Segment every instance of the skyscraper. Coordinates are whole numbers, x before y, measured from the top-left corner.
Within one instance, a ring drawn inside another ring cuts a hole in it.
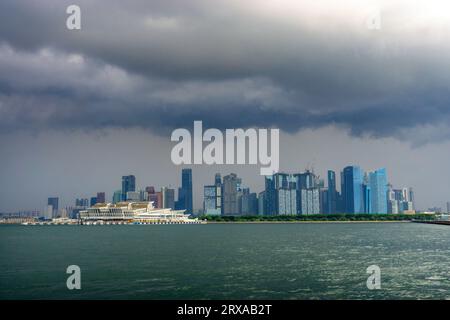
[[[204,186],[204,214],[209,215],[221,215],[221,186],[219,185],[210,185],[208,186]]]
[[[298,208],[298,196],[296,187],[297,185],[297,176],[295,175],[283,173],[277,173],[273,175],[265,177],[265,199],[264,214],[269,215],[293,215],[297,214]]]
[[[122,191],[120,190],[116,190],[113,195],[112,201],[113,203],[117,203],[121,201],[122,199]]]
[[[388,211],[387,205],[388,203],[387,197],[388,191],[388,187],[386,169],[382,168],[369,173],[369,182],[371,193],[371,208],[370,213],[375,213],[386,214]]]
[[[59,209],[59,198],[57,197],[49,197],[48,200],[47,206],[52,206],[51,211],[52,217],[56,217],[57,214]],[[48,210],[50,210],[49,208]]]
[[[127,200],[126,195],[127,197],[127,192],[132,192],[136,191],[136,180],[134,175],[130,175],[126,176],[122,176],[122,200],[125,201]]]
[[[236,174],[232,173],[231,174],[224,176],[223,179],[222,195],[223,199],[222,214],[225,215],[237,215],[239,210],[238,205],[238,190],[240,189],[241,179],[238,178]]]
[[[337,198],[336,179],[336,175],[334,171],[330,170],[328,170],[327,175],[328,184],[327,203],[327,213],[330,214],[335,214],[337,211],[337,203],[338,199]]]
[[[349,166],[344,169],[342,174],[343,180],[343,193],[344,209],[345,213],[364,213],[363,188],[363,173],[359,166]]]
[[[187,214],[192,214],[193,212],[193,201],[192,178],[192,169],[182,169],[182,184],[181,188],[179,188],[178,194],[177,209],[185,209]]]
[[[106,203],[106,199],[105,192],[98,192],[97,195],[97,203]]]
[[[167,187],[164,187],[161,189],[162,197],[163,208],[172,208],[172,210],[175,206],[175,200],[174,202],[175,196],[175,190]]]

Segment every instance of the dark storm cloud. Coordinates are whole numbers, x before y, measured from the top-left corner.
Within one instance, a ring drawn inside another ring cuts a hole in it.
[[[352,1],[347,7],[330,2],[288,1],[261,2],[257,1],[156,1],[109,1],[105,2],[77,1],[82,10],[82,31],[68,31],[65,27],[65,8],[73,1],[33,1],[1,1],[0,10],[0,122],[2,131],[22,129],[96,129],[104,127],[140,127],[163,133],[175,127],[192,126],[192,120],[203,120],[206,126],[221,127],[275,126],[290,132],[332,124],[346,128],[355,135],[386,136],[413,139],[418,134],[410,134],[412,129],[448,123],[450,119],[450,33],[449,22],[429,7],[413,8],[402,1],[381,2],[382,30],[367,30],[365,23],[370,8],[360,1]]]

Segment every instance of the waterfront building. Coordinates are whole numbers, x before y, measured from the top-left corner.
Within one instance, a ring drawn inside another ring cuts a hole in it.
[[[369,213],[385,214],[388,212],[387,207],[388,199],[387,201],[388,187],[386,169],[382,168],[369,173],[369,181],[371,193],[371,198],[369,202],[371,203],[371,207]]]
[[[112,201],[113,203],[117,203],[121,201],[122,201],[122,191],[120,190],[116,190],[113,195]]]
[[[97,203],[106,203],[106,197],[105,192],[98,192],[97,195]]]
[[[342,173],[343,181],[343,186],[342,193],[343,191],[344,209],[345,213],[364,213],[363,181],[363,172],[360,167],[356,166],[349,166],[345,167]]]
[[[91,197],[90,200],[90,206],[95,206],[93,205],[97,204],[97,197]]]
[[[249,188],[245,188],[243,189],[242,190],[242,194],[239,199],[239,210],[241,215],[257,215],[258,209],[258,202],[256,193],[250,193],[250,189]]]
[[[204,186],[204,214],[209,215],[221,215],[221,186],[219,185],[210,185],[208,186]]]
[[[127,193],[130,192],[135,192],[136,190],[136,179],[134,175],[129,175],[127,176],[122,176],[122,200],[126,200],[127,198]]]
[[[320,213],[320,200],[319,189],[317,188],[311,188],[307,189],[301,189],[300,191],[301,199],[300,204],[301,202],[301,209],[300,213],[305,215],[318,214]]]
[[[238,192],[240,189],[241,179],[237,177],[237,175],[232,173],[223,177],[222,198],[223,199],[222,212],[223,215],[235,215],[239,214],[238,201]]]
[[[296,185],[297,178],[295,175],[284,173],[277,173],[265,177],[265,200],[264,213],[268,215],[293,215],[297,214],[298,208],[297,209],[298,201]]]
[[[175,190],[167,187],[163,187],[161,190],[162,196],[162,200],[163,208],[170,208],[174,209],[175,207]]]
[[[51,217],[49,218],[56,217],[59,209],[59,198],[57,197],[49,197],[48,200],[47,205],[52,207]],[[48,211],[48,206],[47,209]],[[48,217],[48,214],[47,215]]]
[[[265,215],[265,210],[264,212],[265,204],[265,191],[263,191],[258,194],[258,215]]]
[[[328,188],[327,197],[327,207],[325,212],[329,214],[334,214],[337,212],[337,208],[338,196],[336,186],[336,175],[334,171],[330,170],[328,170],[327,175]]]
[[[182,169],[182,185],[180,189],[179,187],[178,195],[177,208],[180,209],[185,209],[188,214],[192,214],[193,212],[193,200],[192,177],[192,169]]]

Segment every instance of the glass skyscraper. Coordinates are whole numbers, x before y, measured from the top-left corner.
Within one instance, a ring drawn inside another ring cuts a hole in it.
[[[375,213],[386,214],[388,211],[387,206],[388,200],[387,202],[387,197],[388,187],[386,169],[382,168],[369,173],[369,182],[371,194],[371,200],[370,198],[371,208],[370,213]]]
[[[126,201],[127,199],[127,192],[134,192],[136,188],[136,180],[134,175],[130,175],[126,176],[122,176],[122,201]]]
[[[336,175],[334,171],[330,170],[328,170],[327,174],[328,182],[327,203],[327,213],[331,214],[335,214],[337,211],[337,198],[336,179]]]
[[[192,178],[192,169],[182,169],[182,185],[178,192],[179,192],[178,197],[177,205],[177,209],[184,209],[186,210],[185,214],[192,214],[193,212],[193,201]]]
[[[343,187],[342,194],[343,192],[344,209],[345,213],[364,213],[364,206],[363,183],[363,179],[364,177],[363,172],[360,167],[356,166],[349,166],[344,168],[342,175],[343,180],[342,187]]]

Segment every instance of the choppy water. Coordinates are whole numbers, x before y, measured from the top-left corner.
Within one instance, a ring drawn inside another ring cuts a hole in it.
[[[0,299],[184,299],[450,299],[450,226],[404,223],[330,224],[237,224],[122,226],[0,226]],[[80,266],[82,289],[70,291],[66,287],[66,267],[73,264]],[[374,263],[381,268],[381,290],[368,290],[366,268]]]

